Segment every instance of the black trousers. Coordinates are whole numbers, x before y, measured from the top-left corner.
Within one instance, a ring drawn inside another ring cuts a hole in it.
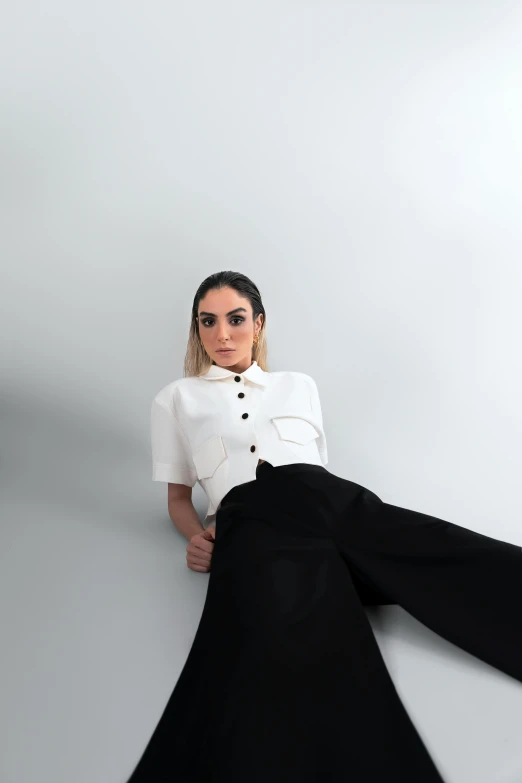
[[[189,656],[155,729],[128,783],[353,783],[441,783],[443,779],[396,692],[363,606],[398,603],[430,629],[522,682],[522,548],[428,515],[387,504],[366,488],[328,472],[324,467],[300,463],[277,467],[266,462],[257,468],[257,480],[233,487],[224,498],[216,518],[216,538],[204,609]]]

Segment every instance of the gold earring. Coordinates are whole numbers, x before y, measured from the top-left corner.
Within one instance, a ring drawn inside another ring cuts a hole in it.
[[[256,346],[258,343],[258,336],[256,335],[253,340],[253,342]]]

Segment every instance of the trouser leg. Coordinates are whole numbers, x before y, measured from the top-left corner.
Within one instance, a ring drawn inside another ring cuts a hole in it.
[[[501,670],[522,681],[522,552],[521,547],[476,532],[433,516],[381,502],[374,494],[364,489],[340,517],[337,532],[339,549],[352,570],[368,589],[386,597],[386,601],[399,604],[424,624],[458,646]]]
[[[442,783],[441,777],[399,697],[345,563],[331,537],[300,536],[301,522],[280,516],[275,503],[270,521],[243,518],[222,525],[217,537],[210,582],[206,635],[212,654],[212,670],[218,686],[212,701],[210,744],[205,748],[205,779],[234,783],[288,783],[289,779],[305,783],[339,783],[348,779],[356,783],[381,783],[391,779],[407,783]],[[216,641],[224,629],[228,644]]]

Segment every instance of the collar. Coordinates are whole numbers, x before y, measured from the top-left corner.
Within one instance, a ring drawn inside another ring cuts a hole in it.
[[[234,372],[225,368],[212,364],[207,372],[197,377],[209,380],[224,379],[240,375],[250,381],[263,386],[267,384],[269,373],[263,370],[254,359],[254,361],[246,370],[241,373]]]

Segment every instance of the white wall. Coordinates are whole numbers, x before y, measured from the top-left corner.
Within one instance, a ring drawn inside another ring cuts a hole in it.
[[[2,258],[8,271],[0,289],[2,365],[2,625],[3,631],[0,776],[5,783],[119,783],[130,773],[180,672],[199,620],[208,577],[185,568],[185,541],[166,517],[166,487],[150,481],[149,412],[152,395],[181,374],[192,298],[204,276],[225,268],[251,275],[265,298],[271,368],[312,373],[320,389],[332,472],[367,486],[387,502],[432,514],[514,543],[522,544],[520,488],[522,275],[522,6],[517,2],[281,1],[134,2],[49,0],[6,5],[0,39]],[[448,783],[520,783],[522,755],[517,743],[522,716],[522,685],[434,635],[397,606],[368,612],[401,695]],[[197,487],[195,497],[202,513],[205,500]]]

